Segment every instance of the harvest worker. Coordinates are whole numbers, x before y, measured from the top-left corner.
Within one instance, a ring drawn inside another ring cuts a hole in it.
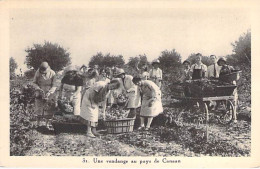
[[[114,75],[121,80],[123,85],[123,89],[126,94],[126,95],[128,98],[127,108],[131,110],[130,111],[128,117],[129,118],[136,118],[136,108],[140,107],[141,103],[141,101],[140,92],[137,87],[132,81],[133,77],[130,75],[126,75],[123,69],[116,69],[116,71]]]
[[[158,115],[163,112],[163,109],[161,99],[161,92],[159,87],[153,82],[149,80],[142,80],[142,79],[138,77],[134,77],[133,79],[133,83],[139,87],[142,94],[142,102],[140,116],[141,122],[141,126],[138,128],[141,129],[149,130],[151,124],[154,117]],[[144,122],[144,118],[147,118],[147,123],[145,128]]]
[[[113,80],[109,83],[107,83],[103,81],[96,82],[93,86],[88,89],[83,96],[81,110],[80,115],[83,119],[83,123],[87,123],[88,128],[87,129],[87,136],[91,137],[95,137],[95,133],[97,136],[96,129],[98,121],[98,117],[99,109],[98,107],[99,103],[104,101],[105,100],[106,100],[109,90],[113,90],[119,88],[119,81],[115,80]]]
[[[152,61],[152,65],[153,67],[149,72],[149,80],[153,81],[160,89],[161,87],[162,75],[162,71],[159,67],[160,62],[157,58],[156,60]]]
[[[212,62],[212,65],[208,66],[207,71],[207,77],[210,78],[219,78],[219,72],[220,74],[221,65],[220,67],[217,63],[217,57],[214,55],[210,55],[210,58]]]
[[[205,78],[205,77],[207,70],[207,66],[202,63],[202,55],[199,53],[197,53],[196,56],[196,63],[191,66],[192,81],[193,80],[198,79]]]
[[[149,76],[149,74],[148,69],[146,64],[142,64],[140,70],[138,66],[140,62],[138,59],[138,62],[136,63],[136,67],[135,65],[137,72],[138,70],[138,73],[142,80],[148,80]]]
[[[225,58],[223,57],[221,57],[217,62],[217,64],[221,67],[219,76],[222,77],[220,76],[226,75],[231,73],[235,70],[232,66],[228,65]],[[231,82],[234,84],[237,82],[235,81]]]
[[[83,76],[81,76],[79,70],[74,66],[70,66],[64,69],[64,75],[61,81],[61,85],[60,87],[58,100],[63,99],[70,101],[75,109],[73,111],[74,115],[80,115],[80,108],[81,96],[81,92],[83,84]]]
[[[99,72],[98,82],[99,81],[104,81],[108,83],[110,82],[110,79],[108,77],[105,69],[101,68]]]
[[[190,66],[190,62],[187,60],[186,59],[183,63],[182,77],[183,81],[190,80],[191,79]]]
[[[220,72],[219,75],[220,80],[222,77],[223,76],[231,73],[235,70],[232,66],[228,65],[225,58],[223,57],[221,57],[217,62],[218,65],[221,66]],[[234,104],[235,102],[234,109],[234,113],[233,115],[234,119],[234,123],[238,122],[237,121],[236,112],[237,103],[238,101],[238,97],[237,88],[236,88],[233,93],[234,99]],[[234,85],[236,85],[236,81],[231,81],[230,83]]]
[[[35,112],[37,116],[37,126],[39,126],[40,121],[41,117],[45,118],[47,119],[46,124],[47,126],[48,120],[49,119],[51,119],[54,111],[48,110],[49,111],[45,111],[46,104],[45,106],[46,100],[47,99],[55,99],[54,93],[56,89],[55,83],[56,79],[56,77],[55,73],[49,66],[47,62],[42,62],[39,68],[36,72],[34,77],[33,82],[34,83],[39,86],[39,88],[41,92],[37,91],[36,95],[35,104]]]
[[[105,83],[109,83],[110,81],[110,80],[107,76],[107,74],[105,70],[106,69],[101,68],[100,71],[99,75],[100,74],[98,79],[100,79],[97,81],[104,81]],[[102,108],[103,119],[105,119],[105,115],[106,107],[108,99],[108,98],[106,99],[98,105]],[[109,95],[108,93],[109,97],[111,95],[109,91]]]
[[[81,74],[86,74],[87,72],[87,66],[83,64],[80,69],[80,71],[83,73]]]

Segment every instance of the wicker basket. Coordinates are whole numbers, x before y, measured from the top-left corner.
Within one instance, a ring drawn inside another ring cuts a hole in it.
[[[220,76],[220,80],[226,82],[231,82],[239,80],[239,76],[240,78],[239,73],[241,73],[241,71],[237,71],[224,75]]]
[[[125,119],[111,120],[107,120],[105,121],[105,125],[107,129],[107,132],[111,134],[115,134],[131,132],[133,131],[134,124],[135,118],[127,118]]]

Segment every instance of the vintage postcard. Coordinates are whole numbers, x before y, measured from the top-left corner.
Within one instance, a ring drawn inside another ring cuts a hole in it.
[[[0,167],[21,167],[106,168],[176,168],[189,167],[248,168],[259,167],[260,163],[258,124],[259,114],[259,69],[260,43],[259,2],[251,1],[105,1],[0,1],[0,30],[1,64],[0,68],[2,76],[1,90],[0,151]]]

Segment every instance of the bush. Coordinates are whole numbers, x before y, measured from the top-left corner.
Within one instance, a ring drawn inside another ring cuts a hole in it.
[[[10,138],[10,155],[13,156],[20,156],[25,155],[26,151],[33,145],[33,135],[32,130],[33,126],[31,122],[34,113],[33,112],[34,94],[34,90],[31,90],[31,88],[27,88],[25,92],[23,88],[22,89],[23,83],[19,82],[13,81],[10,86]]]

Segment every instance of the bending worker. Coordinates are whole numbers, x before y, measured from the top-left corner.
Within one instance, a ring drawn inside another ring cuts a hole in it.
[[[55,73],[49,66],[47,62],[42,62],[38,70],[36,71],[33,82],[34,83],[39,86],[39,89],[36,94],[35,107],[35,112],[37,116],[37,126],[39,126],[40,121],[41,117],[45,118],[47,119],[46,124],[47,126],[48,120],[49,119],[51,119],[53,115],[54,111],[45,111],[46,104],[45,106],[46,100],[47,99],[55,99],[54,93],[56,89],[55,83],[56,79],[56,77]]]

